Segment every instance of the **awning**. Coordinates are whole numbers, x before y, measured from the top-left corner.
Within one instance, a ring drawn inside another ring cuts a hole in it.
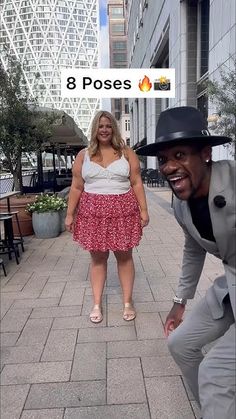
[[[47,152],[51,152],[56,149],[61,151],[62,153],[66,150],[68,154],[72,154],[76,153],[88,145],[88,141],[82,130],[80,129],[71,116],[70,116],[65,112],[61,110],[55,110],[48,108],[43,107],[39,108],[39,112],[51,113],[55,113],[57,118],[53,124],[53,130],[52,135],[46,142],[42,144],[42,150]]]
[[[144,138],[140,141],[135,144],[134,145],[132,148],[133,150],[137,150],[138,148],[143,146],[147,144],[147,139],[146,137]]]

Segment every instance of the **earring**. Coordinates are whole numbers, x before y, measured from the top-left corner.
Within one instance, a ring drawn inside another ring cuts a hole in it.
[[[209,163],[209,159],[208,160],[207,158],[206,163]]]

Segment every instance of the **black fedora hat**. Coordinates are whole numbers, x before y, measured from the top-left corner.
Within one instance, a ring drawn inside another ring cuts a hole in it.
[[[231,138],[223,136],[210,135],[210,134],[207,128],[207,123],[199,110],[193,107],[185,106],[167,109],[161,113],[156,128],[156,138],[154,143],[141,147],[136,150],[137,155],[156,156],[158,151],[166,148],[173,147],[177,145],[185,145],[214,146],[223,144],[231,141]]]

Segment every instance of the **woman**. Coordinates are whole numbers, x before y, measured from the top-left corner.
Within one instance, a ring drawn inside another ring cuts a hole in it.
[[[118,273],[123,293],[123,300],[124,304],[123,319],[130,322],[137,316],[132,301],[132,295],[134,279],[134,266],[132,254],[132,248],[138,245],[142,234],[142,228],[148,224],[149,219],[144,189],[141,178],[139,160],[133,150],[126,146],[121,136],[115,119],[109,112],[99,111],[92,122],[91,139],[88,149],[79,152],[73,166],[73,177],[69,197],[67,214],[65,222],[67,230],[73,232],[73,238],[85,249],[90,251],[91,259],[90,272],[94,303],[90,318],[93,323],[99,323],[103,319],[101,302],[107,271],[107,262],[110,250],[114,252],[117,261]],[[77,216],[74,214],[78,206]]]

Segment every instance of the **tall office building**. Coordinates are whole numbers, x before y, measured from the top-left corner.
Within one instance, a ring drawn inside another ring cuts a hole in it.
[[[110,63],[111,68],[127,68],[127,38],[125,9],[124,0],[108,0],[108,11],[109,33],[109,41]],[[121,99],[117,98],[111,100],[111,110],[113,114],[118,121],[122,136],[128,145],[130,145],[130,123],[129,110],[128,99]]]
[[[66,111],[76,122],[86,135],[88,134],[93,113],[100,107],[100,100],[80,98],[72,99],[60,97],[60,70],[65,67],[88,68],[98,68],[98,39],[99,21],[98,0],[1,0],[0,44],[7,45],[9,51],[23,64],[28,85],[32,93],[36,93],[36,86],[43,88],[43,96],[40,100],[40,105]]]
[[[125,0],[128,29],[127,34],[128,58],[129,67],[136,68],[175,68],[175,98],[167,99],[130,99],[131,127],[131,144],[141,145],[155,141],[155,129],[160,113],[168,107],[181,106],[195,106],[202,112],[206,119],[217,111],[214,104],[208,99],[206,87],[208,80],[221,80],[221,70],[225,71],[234,70],[236,53],[235,42],[236,25],[235,0],[226,0],[222,10],[222,0],[164,0],[160,1],[154,0]],[[232,158],[229,147],[218,146],[213,148],[213,159]],[[147,166],[155,168],[158,163],[156,157],[147,157]],[[210,132],[212,127],[208,118]]]

